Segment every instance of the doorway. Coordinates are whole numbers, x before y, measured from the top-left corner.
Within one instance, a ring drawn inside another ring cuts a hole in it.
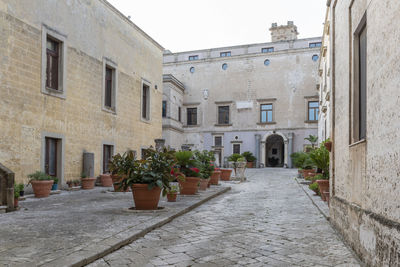
[[[57,138],[45,137],[45,151],[44,170],[46,174],[53,177],[57,177],[60,181],[61,177],[61,174],[62,170],[61,166],[62,158],[61,152],[62,148],[62,140]]]
[[[265,160],[265,166],[270,167],[282,167],[284,166],[285,152],[284,141],[283,137],[277,134],[273,134],[268,137],[266,141]]]

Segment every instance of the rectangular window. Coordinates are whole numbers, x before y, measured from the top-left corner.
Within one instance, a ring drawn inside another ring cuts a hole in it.
[[[214,146],[219,147],[223,146],[222,145],[222,136],[215,136],[214,139]]]
[[[366,139],[366,114],[367,92],[367,32],[365,24],[359,34],[358,43],[359,49],[359,53],[358,57],[359,57],[358,63],[359,75],[358,80],[359,78],[358,86],[359,84],[359,97],[358,102],[359,100],[358,111],[359,126],[358,133],[359,137],[358,140]]]
[[[60,42],[47,36],[46,51],[46,56],[47,60],[46,65],[46,87],[49,89],[58,90],[59,88],[59,68],[61,64],[60,63]]]
[[[262,104],[260,108],[260,122],[263,123],[273,122],[273,105],[271,104]]]
[[[239,144],[233,144],[233,153],[236,154],[241,154],[241,145]]]
[[[181,122],[181,107],[178,107],[178,121]]]
[[[150,88],[147,84],[143,83],[142,90],[142,119],[149,120],[150,120]]]
[[[262,48],[261,52],[264,53],[269,53],[274,52],[274,47],[269,47],[267,48]]]
[[[197,108],[187,108],[187,125],[197,125]]]
[[[309,101],[308,104],[308,121],[318,121],[319,111],[319,102],[317,101]]]
[[[109,163],[113,155],[113,149],[114,149],[113,145],[103,145],[103,173],[108,173],[109,171]]]
[[[192,55],[194,56],[189,56],[189,61],[198,60],[199,59],[198,55]]]
[[[229,124],[229,106],[219,106],[218,109],[218,124]]]
[[[315,42],[313,43],[309,43],[309,48],[313,48],[320,47],[322,46],[322,42]]]
[[[225,52],[221,52],[220,54],[220,57],[227,57],[231,56],[231,52],[229,51]]]
[[[113,85],[114,69],[106,65],[105,76],[105,87],[104,102],[104,106],[107,108],[113,108]]]
[[[167,101],[162,101],[162,117],[164,117],[165,119],[167,112]]]

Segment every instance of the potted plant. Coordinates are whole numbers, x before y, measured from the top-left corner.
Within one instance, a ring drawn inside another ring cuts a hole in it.
[[[80,179],[76,179],[72,181],[74,182],[73,183],[74,187],[79,187],[81,183]]]
[[[180,187],[180,195],[193,195],[197,193],[198,187],[200,180],[200,170],[196,167],[198,163],[193,157],[193,153],[190,151],[180,151],[175,153],[176,161],[178,170],[175,174],[179,175],[178,180]]]
[[[237,169],[238,167],[243,168],[246,166],[245,158],[242,155],[238,154],[232,154],[232,155],[228,157],[228,161],[233,163],[232,164],[235,172],[235,176],[237,176]],[[230,180],[230,178],[232,170],[231,169],[229,173],[226,169],[222,169],[221,180],[226,181]]]
[[[50,194],[51,189],[54,182],[53,177],[50,176],[40,171],[35,171],[37,172],[28,175],[28,178],[30,178],[29,182],[32,186],[34,194],[36,198],[41,198],[48,197]]]
[[[93,189],[95,185],[96,178],[92,177],[87,177],[85,173],[82,173],[81,176],[81,185],[82,189],[87,190]]]
[[[54,182],[51,189],[53,191],[58,189],[58,183],[59,179],[58,178],[53,176],[53,180]]]
[[[24,186],[25,188],[24,184],[17,184],[17,188],[19,192],[21,198],[22,197],[24,196]]]
[[[221,177],[221,169],[219,168],[214,168],[214,170],[211,175],[208,185],[209,188],[210,186],[211,185],[218,185],[219,181]]]
[[[173,185],[169,188],[171,189],[166,190],[167,192],[167,198],[168,202],[176,202],[176,200],[179,188],[177,185]]]
[[[115,192],[125,192],[129,191],[129,187],[125,190],[122,189],[120,185],[123,178],[127,176],[129,172],[134,166],[133,164],[135,159],[135,155],[133,151],[129,151],[127,152],[126,152],[122,155],[118,153],[118,154],[114,155],[110,161],[109,165],[109,169],[111,173],[111,176],[114,189]]]
[[[101,174],[100,177],[101,186],[106,187],[112,187],[113,185],[113,183],[110,173],[103,173],[105,174]]]
[[[323,143],[319,148],[315,149],[311,152],[310,153],[310,158],[317,167],[319,169],[322,171],[321,175],[318,177],[321,179],[316,180],[319,186],[319,190],[321,194],[322,199],[326,202],[326,192],[330,193],[329,192],[329,152],[324,145]]]
[[[320,195],[319,188],[319,187],[318,183],[313,183],[309,185],[309,189],[310,189],[315,192],[316,195]]]
[[[323,143],[327,150],[330,152],[332,151],[332,142],[329,137],[328,139],[326,139]]]
[[[318,137],[313,135],[309,135],[308,137],[304,138],[306,140],[310,142],[312,146],[312,149],[316,148],[315,147],[315,145],[318,141]]]
[[[303,176],[304,178],[309,177],[314,177],[316,175],[315,166],[314,162],[309,158],[311,157],[307,157],[304,162],[303,165]]]
[[[15,184],[14,187],[14,206],[15,208],[19,206],[18,205],[20,194],[20,189],[19,185]]]
[[[208,186],[210,179],[211,176],[214,170],[214,164],[212,163],[215,159],[213,152],[210,152],[206,150],[205,150],[201,152],[199,151],[195,151],[194,153],[194,157],[198,164],[200,171],[200,178],[199,190],[206,190]]]
[[[136,210],[153,210],[157,209],[161,191],[165,196],[170,187],[169,182],[176,177],[171,173],[171,169],[176,162],[174,155],[174,151],[164,148],[160,152],[151,148],[146,150],[147,159],[139,160],[131,159],[130,165],[127,176],[123,178],[120,184],[125,191],[130,187],[131,187]]]
[[[247,163],[246,167],[248,168],[252,168],[254,167],[253,165],[256,159],[256,157],[251,153],[253,152],[247,151],[242,153],[242,156],[246,159]]]

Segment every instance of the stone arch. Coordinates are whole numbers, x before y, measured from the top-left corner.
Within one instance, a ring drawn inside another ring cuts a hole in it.
[[[276,131],[269,131],[262,137],[260,145],[260,154],[261,158],[260,162],[264,164],[264,166],[267,166],[267,159],[266,154],[267,144],[267,140],[270,136],[275,135],[281,136],[283,140],[284,146],[284,152],[283,163],[283,167],[287,168],[289,166],[288,161],[288,146],[289,140],[287,136],[280,132]]]

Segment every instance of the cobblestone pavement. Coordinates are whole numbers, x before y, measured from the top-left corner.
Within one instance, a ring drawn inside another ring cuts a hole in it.
[[[179,266],[347,266],[360,266],[350,250],[344,245],[326,220],[320,213],[293,178],[297,172],[291,170],[281,169],[246,170],[249,182],[232,185],[232,190],[228,193],[215,199],[162,227],[149,233],[142,238],[91,264],[90,266],[164,266],[168,265]]]

